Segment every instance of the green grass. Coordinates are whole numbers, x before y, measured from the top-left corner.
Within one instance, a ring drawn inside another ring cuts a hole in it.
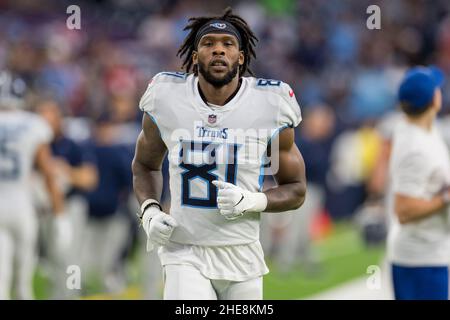
[[[314,269],[308,272],[301,267],[286,273],[280,272],[272,261],[268,261],[270,273],[264,277],[264,299],[302,299],[326,290],[350,280],[366,275],[367,266],[380,263],[384,252],[384,245],[371,248],[365,246],[360,236],[353,226],[348,223],[340,223],[334,225],[332,233],[322,240],[313,243],[313,249],[318,258],[318,262]],[[95,299],[140,299],[142,295],[139,289],[139,274],[132,277],[134,281],[126,291],[119,295],[98,294],[92,285],[89,291],[92,295],[88,298]],[[50,290],[49,280],[38,267],[34,280],[35,294],[37,299],[48,299]]]
[[[313,244],[313,248],[319,256],[319,263],[313,271],[307,272],[303,269],[299,268],[288,273],[280,273],[274,265],[269,261],[269,267],[271,271],[264,279],[264,299],[298,299],[305,298],[348,281],[366,274],[367,266],[375,264],[379,264],[384,252],[384,246],[372,247],[366,247],[357,231],[350,224],[339,224],[334,227],[334,231],[326,238]]]
[[[43,274],[42,270],[38,268],[35,274],[33,281],[33,285],[35,297],[36,299],[40,300],[48,298],[50,294],[50,283],[48,278]]]

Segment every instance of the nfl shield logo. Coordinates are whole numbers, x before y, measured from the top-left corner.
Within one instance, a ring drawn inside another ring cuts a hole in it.
[[[216,123],[217,117],[216,115],[212,114],[208,116],[208,123],[212,124]]]

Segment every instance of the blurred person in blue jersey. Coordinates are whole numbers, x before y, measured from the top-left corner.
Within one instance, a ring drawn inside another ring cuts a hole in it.
[[[87,281],[91,279],[99,281],[104,290],[111,292],[117,292],[125,287],[125,262],[122,258],[123,251],[127,244],[130,229],[127,217],[128,198],[132,189],[131,163],[132,159],[132,154],[129,148],[118,143],[119,138],[115,123],[111,119],[109,113],[105,111],[98,117],[93,131],[92,148],[96,161],[98,173],[98,184],[96,188],[87,194],[88,206],[88,218],[83,239],[82,256],[84,269],[88,275]]]
[[[69,236],[70,230],[65,222],[64,213],[64,199],[55,179],[54,172],[52,165],[53,161],[49,144],[53,135],[50,127],[40,116],[22,109],[27,107],[27,85],[21,78],[8,71],[0,71],[0,78],[0,300],[10,299],[13,291],[16,299],[33,299],[33,277],[36,261],[36,250],[38,227],[36,212],[33,201],[32,188],[30,184],[31,177],[34,167],[44,178],[44,189],[49,193],[49,202],[53,215],[50,222],[53,233],[52,243],[62,251],[67,248],[71,240]]]
[[[85,192],[89,192],[95,188],[97,184],[98,178],[95,158],[92,151],[82,143],[74,140],[65,133],[64,126],[64,120],[60,106],[57,101],[49,98],[46,98],[39,101],[35,107],[36,112],[44,118],[52,129],[54,137],[50,145],[52,153],[54,157],[53,165],[58,183],[60,187],[64,192],[66,204],[66,210],[70,224],[72,225],[73,239],[71,246],[62,252],[55,251],[50,242],[46,244],[49,246],[47,254],[49,255],[53,285],[53,298],[67,298],[79,293],[75,290],[68,290],[66,286],[66,281],[67,275],[66,270],[69,265],[80,265],[81,244],[82,234],[87,216],[87,204],[85,196]],[[46,223],[42,226],[45,231]],[[42,220],[45,222],[45,214]]]
[[[434,67],[415,67],[407,72],[399,88],[399,102],[405,117],[395,128],[389,167],[389,175],[391,186],[389,197],[390,225],[387,248],[388,258],[392,267],[392,276],[395,298],[400,300],[415,299],[431,299],[448,300],[448,267],[450,250],[448,216],[447,210],[450,202],[450,162],[449,151],[435,125],[435,119],[442,106],[442,93],[440,88],[444,80],[443,72]]]

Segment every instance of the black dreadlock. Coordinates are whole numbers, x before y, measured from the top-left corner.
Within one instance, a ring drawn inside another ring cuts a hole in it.
[[[244,53],[244,63],[239,70],[239,76],[243,76],[247,70],[250,75],[254,75],[249,66],[252,57],[256,58],[255,50],[254,49],[255,45],[258,40],[248,25],[246,21],[239,16],[232,13],[232,9],[228,6],[221,16],[197,17],[192,17],[187,21],[191,22],[182,30],[190,30],[190,32],[179,49],[177,54],[181,59],[184,55],[184,60],[182,66],[189,73],[192,67],[194,74],[197,74],[197,67],[192,65],[192,53],[197,50],[194,46],[196,35],[200,28],[209,21],[214,20],[224,20],[234,25],[240,34],[242,39],[242,47],[241,49]]]

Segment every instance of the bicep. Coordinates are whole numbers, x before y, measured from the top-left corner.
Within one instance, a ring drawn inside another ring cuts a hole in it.
[[[305,165],[304,160],[297,146],[294,142],[294,128],[287,128],[280,132],[278,139],[278,150],[272,150],[272,160],[278,160],[276,171],[274,173],[274,177],[279,185],[296,182],[300,182],[306,184],[305,169]],[[273,159],[273,157],[278,155],[278,159]]]
[[[158,128],[148,115],[144,114],[142,122],[142,130],[139,135],[137,140],[135,154],[133,162],[135,164],[139,164],[144,166],[151,170],[160,170],[162,166],[163,161],[167,151],[166,145],[162,139]]]

